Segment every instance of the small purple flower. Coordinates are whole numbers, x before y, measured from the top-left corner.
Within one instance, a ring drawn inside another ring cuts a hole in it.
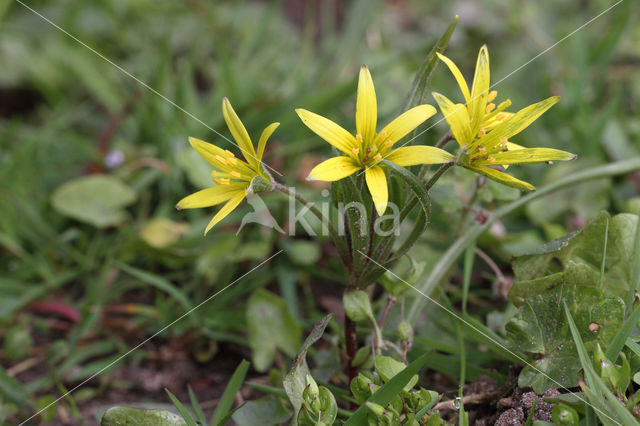
[[[124,153],[120,150],[114,149],[116,150],[111,150],[105,155],[104,159],[104,163],[107,168],[112,169],[119,167],[124,162],[125,158]]]

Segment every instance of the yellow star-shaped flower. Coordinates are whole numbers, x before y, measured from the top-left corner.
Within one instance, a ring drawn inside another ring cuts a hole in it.
[[[549,98],[529,106],[515,113],[510,113],[503,111],[511,105],[511,101],[507,100],[496,106],[492,101],[498,96],[496,91],[489,92],[490,83],[489,57],[487,47],[483,46],[479,53],[471,91],[458,67],[448,57],[438,54],[439,58],[446,64],[454,76],[465,99],[466,104],[456,104],[441,94],[434,92],[433,95],[451,129],[452,135],[459,144],[462,151],[458,158],[458,164],[482,174],[501,183],[523,189],[534,190],[535,186],[511,176],[500,170],[500,165],[505,169],[512,164],[536,163],[559,160],[571,160],[577,157],[569,152],[548,148],[526,148],[510,142],[510,138],[524,130],[559,100],[557,96]]]
[[[222,103],[223,117],[233,137],[236,141],[246,161],[235,157],[233,153],[196,138],[189,137],[190,144],[197,152],[215,168],[212,175],[215,186],[199,191],[184,198],[177,203],[176,208],[183,209],[209,207],[226,202],[206,227],[204,234],[235,209],[246,196],[248,192],[257,192],[261,190],[271,189],[273,180],[262,164],[262,157],[264,153],[267,140],[279,125],[279,123],[273,123],[266,127],[259,138],[257,152],[246,130],[227,98],[224,98]]]
[[[385,159],[401,166],[410,166],[420,164],[438,164],[452,161],[456,158],[442,149],[429,146],[411,146],[392,149],[393,145],[437,112],[432,105],[419,105],[401,114],[378,133],[377,128],[377,102],[373,80],[367,67],[363,65],[360,71],[356,107],[356,132],[355,136],[329,119],[303,109],[295,109],[303,123],[319,136],[345,154],[325,161],[316,166],[310,173],[308,179],[332,182],[347,177],[360,170],[364,170],[366,182],[379,215],[384,213],[388,200],[387,175],[389,169],[379,162]]]

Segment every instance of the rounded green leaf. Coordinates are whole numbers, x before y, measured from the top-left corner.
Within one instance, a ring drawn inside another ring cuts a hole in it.
[[[128,217],[124,208],[136,200],[136,192],[117,178],[109,175],[94,175],[79,178],[67,182],[56,189],[52,197],[52,205],[59,213],[100,228],[118,225]]]

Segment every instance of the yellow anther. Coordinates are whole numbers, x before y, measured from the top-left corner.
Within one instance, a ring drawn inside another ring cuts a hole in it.
[[[498,105],[498,109],[502,110],[503,109],[507,108],[511,105],[511,101],[512,100],[508,99],[502,102]]]
[[[486,148],[484,146],[480,145],[478,145],[477,149],[477,153],[478,152],[482,154],[485,154],[486,152]]]
[[[378,153],[379,154],[377,154],[372,158],[377,162],[378,162],[382,160],[382,156]]]
[[[238,161],[238,159],[234,157],[231,157],[227,159],[228,163],[230,163],[232,165],[236,165]]]
[[[231,151],[227,150],[224,151],[227,156],[227,157],[231,158],[235,158],[235,156]]]
[[[385,142],[384,141],[383,147],[388,148],[392,146],[393,144],[393,142],[389,140]]]
[[[487,104],[485,111],[487,114],[493,111],[495,107],[495,105],[494,103],[491,103]]]
[[[228,185],[230,182],[231,181],[227,178],[213,178],[214,182],[220,185]]]
[[[356,157],[358,155],[360,151],[359,148],[354,148],[353,147],[352,152]]]
[[[488,102],[492,102],[497,96],[497,91],[495,90],[493,90],[489,92],[487,100]]]
[[[364,143],[363,142],[363,138],[362,135],[358,133],[357,135],[356,133],[356,141],[360,144]]]
[[[219,155],[215,155],[215,159],[221,163],[225,165],[228,165],[228,160]]]
[[[492,163],[496,163],[496,160],[492,157],[488,157],[486,161],[489,161],[487,162],[494,164]]]
[[[502,113],[498,113],[495,118],[496,118],[497,121],[502,121],[507,118],[507,114],[500,112]]]
[[[232,177],[237,178],[241,178],[241,174],[239,172],[235,171],[231,171],[230,174]]]
[[[483,128],[481,129],[480,129],[478,133],[478,137],[481,138],[485,136],[486,134],[486,130],[487,129]]]
[[[380,139],[384,140],[386,139],[388,135],[386,130],[384,128],[378,135]]]

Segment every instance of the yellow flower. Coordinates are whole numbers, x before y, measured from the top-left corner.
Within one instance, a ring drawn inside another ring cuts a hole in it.
[[[456,65],[445,56],[438,54],[439,58],[446,64],[456,79],[465,100],[466,104],[456,104],[441,94],[434,92],[433,95],[450,127],[453,136],[462,149],[458,159],[458,164],[485,175],[490,178],[507,185],[530,190],[536,189],[533,185],[515,178],[499,170],[500,165],[506,169],[510,164],[536,163],[559,160],[571,160],[577,157],[569,152],[547,148],[526,148],[510,142],[510,138],[526,128],[559,100],[557,96],[549,98],[529,106],[515,113],[504,112],[512,104],[509,99],[496,106],[493,102],[497,96],[496,90],[489,92],[490,82],[489,57],[487,47],[483,46],[479,51],[471,92],[462,74]]]
[[[262,160],[267,140],[279,125],[279,123],[273,123],[266,127],[260,137],[256,151],[246,130],[227,98],[224,98],[222,103],[223,117],[233,137],[236,141],[246,161],[235,157],[233,153],[196,138],[189,137],[190,145],[217,170],[212,171],[212,176],[215,186],[199,191],[180,200],[176,206],[177,209],[184,209],[208,207],[226,202],[206,227],[204,234],[236,208],[249,192],[255,192],[271,189],[273,185],[273,180],[262,164]]]
[[[325,161],[316,166],[310,173],[308,179],[332,182],[347,177],[360,170],[365,170],[365,179],[379,216],[384,213],[388,201],[387,168],[379,163],[384,159],[402,166],[410,166],[420,164],[435,164],[453,161],[455,157],[441,149],[429,146],[411,146],[391,149],[394,144],[434,114],[436,110],[432,105],[419,105],[403,113],[377,133],[377,103],[373,80],[367,67],[363,65],[360,71],[356,107],[356,135],[354,136],[342,127],[328,119],[304,109],[295,110],[305,125],[319,136],[345,154]]]

